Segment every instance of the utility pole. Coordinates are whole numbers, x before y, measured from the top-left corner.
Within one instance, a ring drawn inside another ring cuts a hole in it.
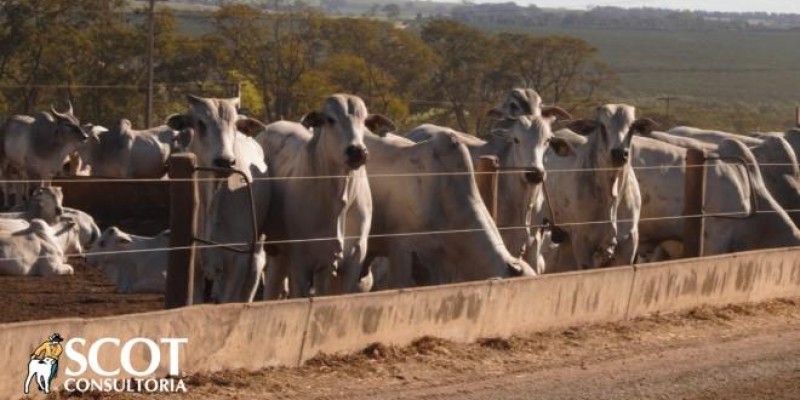
[[[153,119],[154,76],[155,27],[155,1],[166,1],[164,0],[149,0],[148,17],[148,38],[147,61],[147,91],[145,117],[145,127],[149,128]]]
[[[658,100],[660,101],[664,101],[665,103],[665,109],[666,119],[669,120],[670,118],[670,107],[671,101],[679,99],[676,97],[665,96],[667,97],[659,97]]]

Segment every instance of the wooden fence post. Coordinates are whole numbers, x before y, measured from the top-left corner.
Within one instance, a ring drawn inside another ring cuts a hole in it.
[[[481,156],[477,166],[476,182],[480,193],[483,200],[492,217],[496,223],[497,218],[498,206],[497,198],[498,190],[498,180],[499,162],[497,156]]]
[[[166,309],[182,307],[193,304],[195,255],[194,238],[197,226],[197,209],[199,201],[197,180],[193,178],[196,161],[194,154],[188,153],[178,153],[169,158],[169,178],[176,180],[170,182],[170,247],[179,249],[170,251],[166,285],[165,304]]]
[[[795,126],[798,128],[800,128],[800,106],[797,106],[796,109],[796,113]]]
[[[704,219],[702,216],[704,207],[706,174],[705,161],[706,155],[704,151],[695,149],[687,149],[686,162],[686,170],[684,186],[684,208],[683,213],[684,217],[684,257],[702,257],[704,249]]]

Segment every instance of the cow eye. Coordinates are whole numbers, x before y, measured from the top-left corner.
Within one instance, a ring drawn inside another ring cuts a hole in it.
[[[197,122],[197,126],[199,131],[201,134],[205,134],[206,132],[206,124],[202,121],[198,120]]]
[[[327,117],[326,120],[326,122],[330,125],[335,125],[336,121],[335,119],[331,117]]]

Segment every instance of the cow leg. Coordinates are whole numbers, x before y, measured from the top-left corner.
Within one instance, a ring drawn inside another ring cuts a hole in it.
[[[266,279],[264,293],[264,300],[276,300],[281,298],[284,294],[284,282],[289,274],[289,261],[286,256],[279,255],[277,256],[270,256],[268,259],[268,264],[266,270]]]
[[[290,298],[302,298],[309,297],[311,293],[312,281],[313,274],[318,268],[317,264],[308,259],[317,253],[312,250],[307,252],[307,247],[293,244],[290,258],[289,275]]]
[[[357,291],[362,272],[362,268],[367,256],[368,235],[371,223],[371,207],[367,208],[357,203],[355,206],[348,210],[345,229],[346,237],[355,239],[346,239],[344,245],[344,252],[345,256],[340,265],[336,280],[338,294],[353,293]]]
[[[35,373],[31,368],[29,364],[28,374],[24,385],[24,394],[29,394],[29,387],[32,380],[34,376]]]
[[[410,250],[407,250],[394,248],[389,251],[389,270],[388,289],[396,289],[410,287],[413,285],[412,269],[412,255]]]
[[[617,249],[613,263],[609,264],[612,266],[631,265],[635,262],[635,260],[637,254],[639,235],[638,230],[634,230],[618,244]]]
[[[242,301],[251,302],[254,300],[257,291],[264,275],[264,270],[266,262],[266,253],[262,246],[257,250],[255,254],[251,254],[244,256],[239,256],[240,261],[246,263],[246,264],[241,267],[245,273],[242,290]]]

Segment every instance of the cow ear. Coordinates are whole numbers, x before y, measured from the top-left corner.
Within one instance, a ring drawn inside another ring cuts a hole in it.
[[[322,112],[316,111],[312,111],[303,116],[300,122],[303,126],[309,129],[312,128],[316,128],[322,126],[326,120],[325,116]]]
[[[630,128],[632,132],[638,133],[644,135],[649,135],[653,130],[660,125],[652,119],[644,117],[646,118],[640,118],[635,121]]]
[[[173,138],[173,142],[179,151],[186,151],[190,145],[192,141],[194,134],[194,130],[190,128],[182,129],[178,131],[177,135]]]
[[[585,119],[576,120],[568,124],[567,128],[578,134],[586,136],[590,134],[596,130],[600,126],[599,122]]]
[[[543,117],[549,119],[554,119],[555,121],[572,119],[571,114],[562,108],[555,106],[550,106],[548,107],[542,107],[541,112]]]
[[[498,120],[503,119],[506,117],[505,112],[501,109],[500,109],[496,107],[487,111],[486,116],[492,119]]]
[[[576,153],[574,148],[571,143],[562,138],[554,137],[550,139],[549,144],[555,154],[562,157],[574,156]]]
[[[170,128],[176,131],[181,131],[185,129],[193,127],[193,121],[191,117],[187,115],[181,114],[174,114],[169,116],[166,123]]]
[[[252,118],[243,118],[236,121],[237,130],[251,137],[255,136],[266,129],[266,125],[262,123],[262,122]]]
[[[395,124],[392,120],[385,116],[381,114],[370,114],[365,121],[365,126],[372,132],[378,134],[386,133],[390,132],[394,132],[398,129]]]

